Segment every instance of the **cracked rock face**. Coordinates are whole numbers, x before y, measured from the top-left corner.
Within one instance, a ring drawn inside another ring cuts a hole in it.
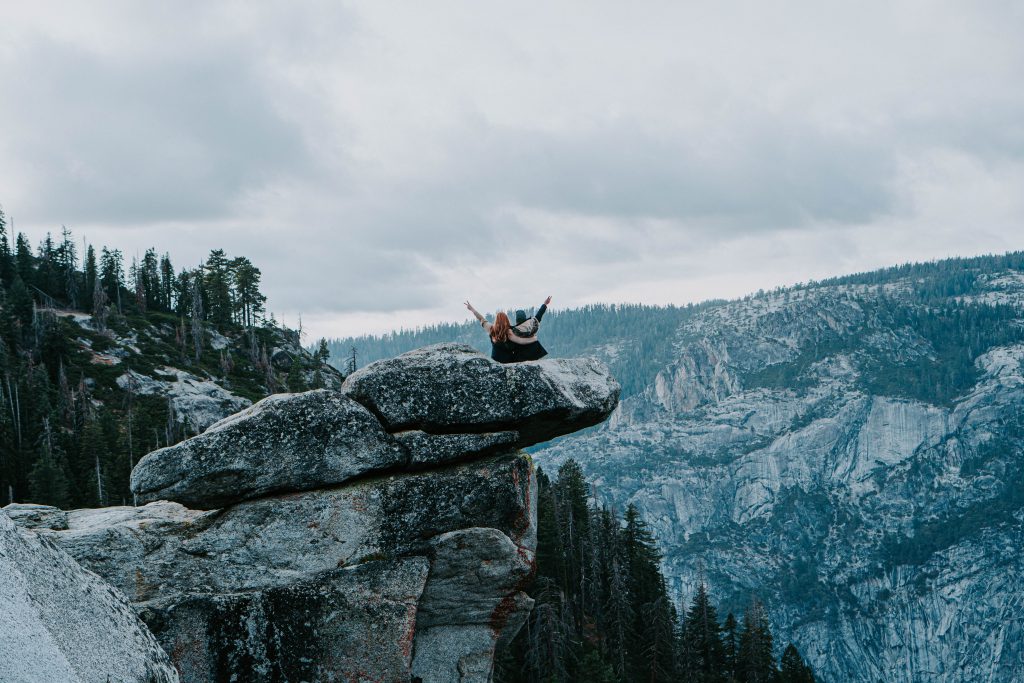
[[[416,656],[412,664],[412,675],[424,681],[459,680],[468,672],[482,680],[488,680],[496,646],[512,638],[519,630],[533,606],[533,600],[523,591],[533,579],[535,569],[532,554],[517,546],[506,536],[495,529],[473,528],[440,535],[433,540],[434,560],[430,582],[421,598],[417,617]]]
[[[395,433],[396,439],[409,451],[409,465],[421,467],[473,457],[477,457],[514,448],[519,439],[519,432],[512,431],[478,434],[432,434],[417,430]]]
[[[533,605],[525,590],[534,576],[536,540],[536,484],[531,458],[518,448],[604,420],[616,405],[619,387],[602,364],[587,360],[546,360],[510,369],[461,346],[441,345],[399,358],[397,364],[366,367],[347,394],[319,391],[271,397],[184,443],[150,454],[137,465],[131,483],[148,505],[62,512],[40,507],[17,511],[19,523],[62,548],[132,602],[186,682],[342,680],[485,683],[490,679],[496,645],[514,637]],[[423,419],[388,418],[402,403]]]
[[[428,575],[429,561],[421,556],[406,559],[369,562],[350,568],[331,570],[279,586],[261,590],[218,594],[200,593],[169,601],[165,608],[148,607],[141,613],[155,634],[161,638],[181,670],[182,678],[188,681],[259,680],[310,681],[351,680],[354,672],[360,680],[381,681],[395,680],[394,673],[410,669],[418,602]]]
[[[114,680],[126,683],[176,683],[179,679],[168,657],[122,595],[90,572],[86,571],[67,554],[47,540],[27,532],[22,533],[5,514],[0,513],[0,679],[7,683],[103,683]]]

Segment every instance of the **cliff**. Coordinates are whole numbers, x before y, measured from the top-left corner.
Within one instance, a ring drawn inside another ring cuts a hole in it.
[[[910,683],[970,683],[1024,681],[1024,610],[1020,597],[1024,588],[1024,495],[1020,486],[1024,457],[1024,273],[993,257],[898,269],[766,294],[698,310],[673,333],[674,360],[661,368],[645,390],[626,398],[604,426],[533,453],[546,470],[571,456],[580,461],[601,500],[619,507],[635,503],[665,551],[664,568],[676,595],[688,601],[702,577],[719,605],[740,612],[755,594],[767,604],[778,648],[793,640],[823,680]]]
[[[132,489],[146,505],[60,512],[52,509],[10,510],[20,524],[68,553],[128,598],[171,659],[183,681],[247,680],[488,681],[496,645],[515,635],[533,603],[523,591],[533,577],[536,540],[536,488],[531,458],[519,449],[599,423],[617,406],[619,387],[603,364],[589,359],[551,360],[502,367],[468,347],[449,344],[426,348],[368,366],[348,377],[340,393],[323,390],[269,397],[186,442],[148,454],[132,472]],[[81,680],[104,680],[99,669]]]

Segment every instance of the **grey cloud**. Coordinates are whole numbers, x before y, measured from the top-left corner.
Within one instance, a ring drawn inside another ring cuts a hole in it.
[[[119,246],[144,231],[183,264],[218,246],[249,256],[262,267],[273,310],[340,313],[428,308],[450,295],[447,273],[483,290],[468,266],[501,269],[495,277],[523,274],[522,254],[544,249],[556,252],[550,262],[578,264],[579,290],[596,289],[606,279],[645,281],[674,277],[681,262],[667,257],[685,248],[689,262],[727,274],[728,241],[797,231],[808,240],[886,224],[927,231],[901,163],[908,157],[926,172],[932,150],[950,148],[972,160],[1013,164],[1024,161],[1024,102],[1018,86],[1020,43],[1005,33],[951,32],[962,43],[936,68],[930,58],[944,46],[907,44],[899,24],[872,27],[865,11],[852,29],[825,7],[772,17],[773,35],[759,35],[755,20],[737,28],[729,11],[708,7],[709,23],[683,15],[659,23],[662,8],[627,14],[629,32],[594,11],[573,35],[555,21],[532,27],[528,10],[479,27],[472,3],[460,9],[369,4],[340,9],[333,5],[215,6],[200,3],[157,10],[131,4],[130,21],[110,14],[111,34],[142,32],[125,51],[65,40],[60,31],[22,32],[16,49],[0,45],[0,146],[5,156],[0,177],[19,181],[18,201],[0,195],[8,211],[41,230],[67,224],[88,229],[91,238]],[[940,38],[958,10],[936,10]],[[1000,47],[991,58],[978,56],[987,39]],[[833,63],[815,64],[815,50],[826,52]],[[965,65],[948,85],[943,79],[961,61]],[[973,9],[989,20],[1005,11]],[[914,18],[911,24],[928,29],[931,17]],[[973,77],[989,60],[999,67]],[[570,19],[575,9],[552,8]]]
[[[184,51],[168,59],[115,60],[68,45],[40,39],[22,58],[19,73],[4,78],[3,87],[9,105],[1,117],[14,157],[24,165],[33,194],[20,210],[54,222],[101,222],[118,223],[205,219],[226,216],[243,193],[282,177],[295,177],[315,172],[315,159],[298,129],[275,112],[274,94],[245,53],[229,48],[219,51]]]
[[[887,211],[892,205],[890,182],[894,168],[890,151],[860,140],[827,135],[808,127],[776,121],[736,130],[726,145],[699,139],[652,134],[637,126],[623,125],[565,139],[533,134],[511,134],[497,149],[487,148],[481,155],[491,166],[488,180],[517,194],[509,200],[546,209],[627,218],[697,219],[735,231],[796,227],[827,222],[850,223],[866,221]]]

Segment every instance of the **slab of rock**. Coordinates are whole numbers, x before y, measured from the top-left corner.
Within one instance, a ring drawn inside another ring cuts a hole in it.
[[[417,430],[394,433],[395,438],[409,452],[409,465],[413,468],[437,465],[464,459],[477,458],[502,451],[516,450],[519,439],[519,433],[514,431],[478,434],[432,434]]]
[[[498,644],[511,641],[529,615],[534,602],[524,591],[533,580],[535,569],[534,550],[517,545],[503,533],[491,528],[472,528],[440,535],[432,543],[434,558],[428,583],[419,605],[412,676],[435,683],[486,683],[491,680],[494,651]]]
[[[193,511],[171,502],[156,502],[137,508],[125,507],[69,511],[67,531],[40,531],[140,605],[176,594],[244,591],[282,585],[305,576],[373,560],[427,552],[434,536],[469,527],[484,526],[499,530],[516,543],[531,549],[535,546],[536,485],[529,455],[513,452],[436,470],[375,477],[328,489],[278,495],[243,502],[220,511]]]
[[[426,347],[368,365],[349,376],[343,386],[343,391],[375,413],[389,431],[418,430],[435,433],[490,432],[512,430],[519,431],[518,447],[532,445],[597,424],[605,419],[617,405],[620,387],[604,363],[594,358],[553,359],[511,364],[497,363],[467,345],[448,343]]]
[[[67,554],[31,532],[21,532],[5,514],[0,513],[0,679],[6,683],[102,683],[112,681],[123,683],[177,683],[179,679],[166,654],[123,596],[95,575],[85,570]]]
[[[278,491],[308,490],[337,484],[373,471],[406,464],[406,452],[385,432],[376,418],[361,405],[341,394],[324,389],[297,394],[282,394],[270,396],[247,409],[215,424],[204,433],[173,446],[155,451],[145,456],[132,471],[131,486],[141,502],[172,500],[193,508],[211,509]]]
[[[0,509],[4,513],[8,515],[19,527],[27,529],[35,529],[40,528],[58,530],[67,529],[67,513],[59,508],[45,505],[22,503],[12,503]]]
[[[184,680],[193,683],[299,681],[387,681],[408,680],[419,599],[427,579],[429,563],[425,556],[398,560],[369,562],[352,568],[332,570],[279,587],[239,593],[187,595],[144,608],[141,615],[174,658]]]

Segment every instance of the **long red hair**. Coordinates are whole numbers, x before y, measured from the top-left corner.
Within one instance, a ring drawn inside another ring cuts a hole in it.
[[[498,312],[495,317],[495,321],[491,328],[490,335],[492,342],[498,343],[507,341],[510,327],[511,327],[510,320],[505,312]]]

